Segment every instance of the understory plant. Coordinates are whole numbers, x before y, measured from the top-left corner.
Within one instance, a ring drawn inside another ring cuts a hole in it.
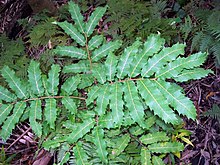
[[[152,34],[144,41],[138,39],[120,54],[116,53],[123,41],[113,41],[107,42],[104,36],[93,31],[108,7],[97,7],[85,23],[80,9],[75,3],[69,1],[69,10],[74,24],[66,21],[62,22],[54,22],[72,38],[74,46],[57,46],[54,50],[57,57],[74,59],[74,64],[63,66],[54,63],[47,75],[42,74],[39,63],[31,60],[28,70],[28,81],[26,82],[17,77],[12,69],[7,66],[3,67],[1,74],[8,84],[9,89],[0,86],[0,97],[1,101],[0,112],[1,138],[6,141],[17,123],[25,116],[29,121],[33,131],[40,139],[40,145],[49,151],[57,151],[57,164],[84,164],[164,164],[163,159],[168,155],[174,162],[174,155],[178,156],[184,148],[184,144],[180,139],[179,131],[173,131],[183,124],[181,117],[185,116],[191,119],[196,119],[196,110],[192,102],[185,95],[183,89],[175,82],[183,82],[204,77],[213,71],[203,69],[198,67],[206,60],[206,53],[199,52],[188,57],[183,57],[185,44],[177,43],[170,47],[165,47],[165,40],[158,34]]]

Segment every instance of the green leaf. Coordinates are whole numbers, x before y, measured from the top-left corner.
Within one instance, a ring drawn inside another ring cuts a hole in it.
[[[115,120],[111,113],[107,113],[107,114],[100,117],[99,119],[99,123],[100,127],[110,129],[110,128],[114,128],[116,125],[114,121]]]
[[[148,150],[144,147],[142,147],[141,150],[141,164],[144,165],[152,165],[151,160],[151,155],[149,151],[150,150]]]
[[[70,23],[69,23],[66,21],[62,22],[56,22],[56,24],[60,26],[65,32],[66,33],[74,40],[79,44],[82,46],[85,46],[86,41],[84,36]]]
[[[143,68],[141,72],[142,77],[149,77],[156,72],[168,62],[175,60],[178,55],[182,55],[184,54],[184,50],[185,46],[184,44],[176,44],[171,47],[166,48],[162,49],[159,53],[154,55],[153,57],[149,59],[147,65],[144,67]]]
[[[3,100],[7,102],[11,102],[15,100],[16,98],[16,96],[5,88],[1,86],[0,87],[0,100]]]
[[[119,83],[113,83],[115,84],[111,85],[110,89],[110,93],[111,93],[109,97],[110,97],[110,108],[112,111],[112,116],[114,116],[114,120],[115,124],[121,125],[124,114],[123,109],[124,101],[122,99],[123,92],[122,85]],[[106,95],[107,97],[107,94]]]
[[[94,83],[95,79],[92,74],[81,74],[80,77],[81,81],[79,85],[78,86],[79,89],[83,89],[88,87],[92,85]]]
[[[94,100],[98,97],[100,93],[99,92],[102,88],[102,87],[100,84],[99,86],[95,86],[91,87],[91,88],[87,95],[88,97],[86,100],[86,104],[88,105],[94,102]]]
[[[57,95],[59,82],[59,73],[61,69],[59,65],[54,65],[56,64],[52,65],[51,69],[48,74],[48,76],[49,76],[47,81],[48,83],[48,90],[49,94],[56,95]]]
[[[75,146],[74,148],[73,146],[73,150],[76,160],[76,164],[79,165],[89,165],[90,163],[88,161],[89,157],[88,159],[88,156],[83,148],[82,143],[83,142],[77,142]]]
[[[88,37],[93,33],[94,29],[98,24],[98,23],[103,16],[106,11],[107,7],[97,7],[96,9],[89,18],[89,20],[86,24],[86,33]]]
[[[102,65],[94,65],[93,68],[93,74],[96,78],[99,83],[104,84],[106,81],[105,67]]]
[[[55,50],[54,48],[54,52],[60,56],[64,56],[80,59],[87,59],[87,56],[86,51],[83,50],[73,46],[57,46]]]
[[[78,5],[71,1],[67,4],[69,4],[69,11],[71,15],[71,18],[74,20],[75,24],[75,25],[77,28],[81,33],[86,33],[84,32],[85,26],[85,22],[84,24],[83,19],[84,19],[80,11],[80,9]]]
[[[2,69],[2,76],[4,77],[8,84],[10,88],[14,91],[18,98],[26,98],[28,97],[27,88],[20,79],[15,76],[15,72],[8,67],[9,66],[4,66]]]
[[[2,124],[10,113],[13,107],[13,105],[11,104],[4,104],[0,105],[0,126]]]
[[[34,133],[39,137],[41,137],[42,133],[42,124],[37,121],[38,120],[42,120],[42,112],[41,105],[42,107],[41,102],[41,100],[34,100],[36,101],[31,101],[29,116],[29,119],[30,125]]]
[[[53,149],[59,147],[60,147],[61,143],[65,142],[66,141],[66,137],[62,136],[64,137],[55,137],[54,139],[50,140],[44,141],[42,145],[44,149],[49,150],[49,149]]]
[[[79,76],[74,76],[69,78],[64,82],[64,83],[61,88],[63,92],[64,91],[67,92],[68,95],[72,95],[72,94],[77,88],[77,87],[79,84],[81,80]]]
[[[160,81],[162,80],[156,80],[158,81],[154,81],[157,89],[158,89],[163,93],[164,97],[166,97],[169,104],[177,110],[179,114],[182,114],[187,116],[188,118],[195,119],[197,114],[196,111],[195,107],[189,98],[185,97],[185,96],[182,92],[182,88],[176,85],[177,84],[172,84],[168,82]]]
[[[71,134],[68,136],[67,141],[67,142],[71,143],[75,143],[76,142],[81,138],[87,133],[94,127],[95,123],[92,119],[87,119],[89,120],[86,120],[82,123],[77,123],[75,128],[73,129]]]
[[[129,143],[131,138],[129,138],[131,137],[127,134],[122,136],[118,138],[117,139],[117,146],[116,147],[118,148],[114,148],[112,151],[112,153],[114,156],[115,157],[119,156],[125,149],[128,145],[128,143]]]
[[[152,159],[152,163],[155,165],[165,165],[165,164],[161,158],[157,156],[153,156]]]
[[[45,118],[51,129],[55,129],[55,123],[57,116],[56,100],[54,99],[47,99],[46,102],[45,108],[44,112]]]
[[[118,49],[118,47],[119,49],[121,45],[121,41],[111,41],[109,42],[105,44],[104,44],[97,49],[92,52],[92,57],[91,55],[92,61],[94,61],[95,62],[101,60],[99,59],[103,58],[108,55],[108,53],[112,52]]]
[[[177,119],[175,114],[172,109],[168,106],[168,103],[163,95],[156,87],[153,80],[149,80],[148,79],[144,80],[141,80],[137,82],[138,88],[141,95],[144,99],[146,104],[150,107],[151,111],[152,109],[156,115],[157,115],[166,122],[174,124],[176,124],[178,123],[178,119]]]
[[[149,57],[152,56],[160,50],[162,50],[161,49],[165,42],[165,40],[160,37],[160,35],[151,34],[147,39],[148,40],[144,43],[144,47],[142,51],[135,56],[132,63],[131,64],[131,68],[129,74],[130,77],[135,77],[139,74],[140,74],[141,69],[145,67],[145,63],[146,64]]]
[[[63,72],[66,73],[80,73],[84,72],[84,73],[89,71],[90,69],[88,61],[81,60],[81,61],[75,64],[72,64],[64,67]]]
[[[30,79],[28,79],[32,93],[38,96],[42,96],[44,94],[44,90],[41,78],[41,71],[39,65],[41,65],[37,62],[33,60],[30,63],[28,70],[28,78]]]
[[[175,60],[174,61],[170,63],[162,69],[158,71],[158,73],[156,75],[157,78],[163,78],[163,79],[167,78],[171,78],[175,77],[179,74],[180,74],[183,69],[192,69],[192,68],[200,66],[201,64],[205,62],[207,55],[206,53],[200,53],[202,52],[194,54],[193,54],[186,58],[180,58],[180,57]]]
[[[124,51],[122,55],[119,60],[117,68],[117,77],[121,79],[123,79],[126,75],[130,73],[130,66],[133,61],[134,57],[137,53],[141,44],[143,44],[138,40],[136,41],[130,46],[124,49]]]
[[[178,142],[166,142],[162,143],[158,143],[152,144],[148,146],[149,151],[157,153],[168,153],[173,152],[173,153],[181,151],[184,149],[184,145],[182,143]]]
[[[158,132],[154,133],[150,134],[152,133],[150,133],[146,135],[141,136],[140,139],[141,142],[147,145],[148,144],[150,144],[155,143],[161,141],[165,141],[169,140],[169,138],[166,134],[165,132]]]
[[[100,92],[96,101],[96,105],[97,104],[95,108],[95,110],[98,114],[100,116],[104,114],[105,114],[106,109],[108,104],[109,104],[109,99],[110,99],[108,95],[109,91],[109,86],[107,85],[103,85],[101,88]]]
[[[195,68],[190,70],[184,69],[181,73],[174,77],[175,80],[179,82],[184,82],[186,81],[199,79],[204,77],[211,73],[213,74],[213,71],[209,69],[207,70],[205,70],[201,68]]]
[[[107,164],[108,163],[108,159],[107,157],[108,153],[106,148],[107,148],[104,138],[104,130],[102,129],[98,126],[97,126],[92,130],[94,131],[92,133],[94,137],[93,141],[97,148],[97,151],[98,155],[103,163]]]
[[[71,153],[70,155],[70,152],[66,152],[65,154],[58,165],[63,165],[69,161]]]
[[[123,92],[127,94],[124,97],[126,102],[126,106],[127,106],[130,112],[130,114],[133,120],[139,124],[142,128],[145,128],[146,126],[144,120],[144,109],[141,102],[140,101],[138,94],[137,88],[134,83],[135,82],[130,81],[126,81],[126,87]]]
[[[104,36],[102,35],[96,35],[92,37],[88,43],[88,46],[89,50],[94,50],[94,49],[99,47],[102,43],[104,39]]]
[[[2,129],[0,133],[0,135],[4,141],[6,141],[12,132],[13,128],[14,130],[15,124],[17,124],[19,121],[19,119],[23,113],[26,107],[26,103],[22,102],[17,102],[19,103],[16,103],[13,110],[13,113],[10,117],[9,115],[7,119],[4,123],[2,127]]]
[[[116,73],[116,66],[118,62],[117,58],[116,57],[113,53],[109,53],[109,55],[108,55],[105,63],[105,67],[107,79],[109,81],[113,81],[115,77],[114,77]]]
[[[75,103],[74,100],[68,97],[64,97],[63,99],[62,97],[62,104],[66,107],[64,108],[68,109],[71,114],[74,115],[76,114],[77,108]]]

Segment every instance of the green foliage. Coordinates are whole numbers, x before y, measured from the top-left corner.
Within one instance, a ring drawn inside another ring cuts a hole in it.
[[[152,1],[126,0],[121,1],[119,0],[112,0],[106,2],[109,7],[107,13],[108,16],[105,21],[110,23],[110,25],[106,31],[107,34],[111,35],[115,39],[121,39],[124,41],[123,48],[127,46],[131,43],[133,43],[135,38],[138,37],[145,39],[152,33],[157,33],[159,30],[162,36],[162,37],[169,41],[176,36],[178,32],[172,24],[172,22],[175,22],[175,19],[165,17],[167,11],[172,10],[168,6],[166,1],[162,1],[150,0]]]
[[[71,164],[127,164],[134,163],[139,164],[149,162],[153,164],[162,164],[164,156],[169,153],[177,153],[183,150],[184,145],[180,142],[171,139],[175,126],[182,123],[181,119],[182,115],[192,119],[196,119],[196,110],[193,104],[184,94],[182,88],[175,84],[174,81],[181,82],[201,78],[212,72],[198,67],[206,60],[206,53],[198,53],[187,57],[183,57],[185,44],[176,43],[171,47],[164,47],[165,41],[159,34],[150,34],[144,43],[137,39],[133,44],[125,48],[121,54],[115,54],[122,44],[119,40],[108,42],[103,35],[91,35],[95,27],[104,14],[106,7],[97,7],[87,22],[83,22],[79,7],[70,1],[69,8],[74,24],[66,22],[53,22],[61,27],[74,41],[74,46],[58,46],[54,51],[56,55],[61,57],[68,56],[75,60],[73,64],[61,67],[54,63],[47,75],[42,74],[37,62],[31,61],[28,70],[28,82],[21,81],[10,68],[6,66],[2,69],[2,74],[11,89],[0,87],[0,98],[2,102],[0,109],[0,116],[2,128],[0,132],[2,139],[6,141],[26,110],[29,110],[28,118],[35,134],[43,140],[42,146],[46,149],[56,150],[61,149],[58,163],[62,164],[70,160]],[[63,80],[61,73],[72,73],[67,79]]]
[[[181,31],[184,35],[184,39],[189,38],[192,42],[191,47],[191,51],[200,51],[204,52],[208,51],[209,53],[214,55],[216,63],[216,67],[217,65],[219,68],[220,62],[220,25],[220,12],[218,8],[218,7],[215,8],[210,10],[211,9],[204,9],[201,7],[197,7],[199,6],[198,2],[196,2],[192,1],[192,2],[188,4],[188,7],[192,8],[192,11],[190,11],[190,14],[192,14],[194,19],[196,19],[196,21],[192,20],[193,19],[188,16],[185,20],[185,24],[182,25],[180,29]],[[219,6],[213,2],[213,6],[217,6]],[[199,2],[202,3],[199,5],[206,3],[203,1]]]
[[[211,109],[207,111],[202,114],[203,116],[207,116],[217,119],[219,122],[220,124],[220,107],[216,104],[215,103]]]
[[[0,49],[0,59],[1,63],[0,65],[0,69],[2,69],[4,65],[6,65],[15,70],[17,75],[22,76],[22,78],[27,78],[26,76],[27,68],[29,63],[29,59],[24,55],[25,53],[25,49],[23,41],[21,39],[13,40],[8,38],[3,34],[1,34],[0,37],[0,44],[1,42]],[[4,78],[0,77],[1,85],[3,85],[3,79]]]

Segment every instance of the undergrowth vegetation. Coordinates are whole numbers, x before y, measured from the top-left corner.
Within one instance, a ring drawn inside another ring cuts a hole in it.
[[[39,146],[52,152],[57,150],[57,164],[63,164],[67,162],[71,164],[165,164],[164,159],[168,156],[174,164],[175,156],[180,157],[180,153],[184,148],[184,142],[192,145],[188,138],[190,133],[182,129],[183,122],[181,117],[185,116],[190,119],[196,120],[196,110],[191,100],[186,97],[183,90],[176,82],[185,82],[206,76],[213,71],[200,68],[207,58],[207,53],[195,53],[185,58],[185,44],[177,43],[166,47],[165,40],[159,32],[150,35],[151,27],[143,39],[134,37],[137,31],[133,34],[124,29],[124,36],[116,38],[121,40],[107,41],[106,37],[95,29],[106,12],[107,7],[97,7],[85,22],[78,5],[71,1],[68,6],[72,21],[54,21],[52,26],[55,32],[47,33],[49,41],[54,34],[66,34],[71,37],[72,43],[65,46],[61,43],[52,50],[57,59],[64,61],[65,65],[52,64],[47,74],[43,73],[39,62],[32,60],[27,70],[28,82],[18,77],[11,67],[5,66],[1,69],[1,74],[9,86],[0,88],[0,94],[1,103],[0,110],[1,137],[4,141],[8,139],[17,123],[21,120],[28,119],[33,131],[40,140]],[[48,42],[40,42],[40,34],[39,39],[34,40],[35,35],[29,34],[30,41],[36,45],[46,44]],[[123,44],[127,34],[131,34],[133,39],[132,43]],[[162,1],[158,1],[157,12],[166,8]],[[36,32],[43,27],[49,28],[47,22],[39,27],[32,27]],[[55,31],[57,25],[64,31]],[[149,21],[146,26],[153,25]],[[163,21],[168,24],[171,20]],[[70,65],[65,61],[71,61]]]

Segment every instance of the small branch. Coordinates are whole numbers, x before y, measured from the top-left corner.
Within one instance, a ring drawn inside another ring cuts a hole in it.
[[[54,99],[52,98],[56,99],[60,99],[65,97],[74,98],[72,99],[86,100],[86,98],[74,96],[43,96],[45,97],[33,98],[28,99],[21,101],[24,102],[25,102],[37,100],[50,99]],[[18,101],[11,103],[12,105],[17,103]],[[0,106],[2,105],[1,103]]]
[[[84,34],[84,35],[86,39],[86,50],[88,55],[88,59],[90,64],[90,70],[92,73],[92,58],[91,60],[90,52],[88,46],[88,38],[86,34]]]

